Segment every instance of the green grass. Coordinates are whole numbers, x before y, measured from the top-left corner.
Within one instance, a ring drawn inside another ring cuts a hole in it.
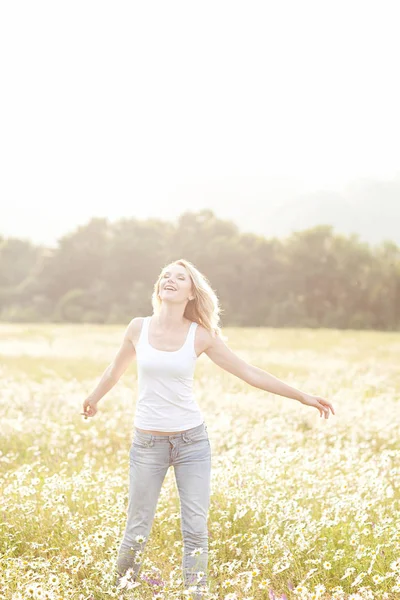
[[[270,589],[289,598],[399,599],[400,595],[399,426],[399,333],[263,328],[226,329],[228,346],[239,356],[302,390],[324,396],[334,404],[336,415],[324,421],[315,409],[253,387],[219,368],[204,354],[197,362],[194,393],[207,421],[212,451],[212,490],[209,517],[209,573],[210,599],[270,599]],[[1,381],[0,404],[1,427],[0,442],[0,600],[19,600],[34,597],[29,591],[36,582],[43,591],[36,597],[83,600],[92,594],[96,600],[117,597],[113,590],[115,559],[125,524],[128,495],[128,455],[131,442],[137,390],[136,364],[132,364],[115,387],[100,402],[98,415],[86,421],[80,415],[82,404],[117,351],[125,326],[0,324]],[[146,577],[156,572],[169,586],[164,598],[182,598],[181,573],[182,543],[180,528],[180,504],[172,468],[164,481],[141,572]],[[153,586],[141,579],[138,598],[153,598]]]

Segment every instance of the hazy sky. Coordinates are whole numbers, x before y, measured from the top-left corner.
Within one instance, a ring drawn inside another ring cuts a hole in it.
[[[26,236],[38,242],[50,242],[93,216],[108,216],[112,221],[123,216],[174,218],[185,210],[209,207],[222,217],[240,219],[248,202],[271,202],[277,209],[299,193],[317,189],[338,189],[357,178],[391,178],[400,172],[400,133],[398,71],[400,51],[397,2],[359,0],[311,1],[179,1],[31,1],[3,2],[0,6],[0,201],[0,234]]]

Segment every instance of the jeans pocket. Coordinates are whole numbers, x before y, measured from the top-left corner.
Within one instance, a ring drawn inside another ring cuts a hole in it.
[[[132,446],[136,447],[140,447],[144,448],[151,447],[154,445],[154,441],[152,438],[151,434],[144,434],[136,432],[135,431],[132,442]]]
[[[206,429],[205,430],[190,434],[185,434],[185,436],[188,442],[193,443],[199,442],[205,440],[209,442],[209,438],[208,433]]]

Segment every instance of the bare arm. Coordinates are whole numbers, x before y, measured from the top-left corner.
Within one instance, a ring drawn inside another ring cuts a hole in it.
[[[212,337],[210,333],[203,330],[202,335],[205,336],[205,342],[207,346],[205,352],[214,363],[254,387],[279,395],[294,399],[303,404],[313,406],[319,410],[321,416],[329,417],[329,409],[335,414],[333,407],[328,401],[318,396],[314,396],[301,391],[289,385],[266,371],[248,363],[235,354],[225,343],[219,336]]]
[[[120,347],[114,358],[104,371],[98,384],[85,400],[83,404],[84,416],[93,416],[97,411],[97,404],[104,395],[111,390],[118,381],[129,365],[136,356],[136,352],[132,340],[132,332],[137,322],[135,317],[128,325],[124,333],[122,342]]]

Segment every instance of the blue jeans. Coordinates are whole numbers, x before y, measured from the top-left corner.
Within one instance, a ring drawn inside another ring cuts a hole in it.
[[[208,534],[207,521],[210,498],[211,460],[211,448],[205,421],[201,424],[184,432],[171,435],[155,435],[139,431],[135,428],[129,455],[130,460],[129,479],[129,497],[126,527],[117,558],[117,583],[129,568],[133,568],[135,580],[144,558],[141,554],[136,557],[136,551],[143,551],[150,533],[162,484],[168,469],[173,465],[176,482],[180,500],[181,518],[181,529],[184,547],[182,565],[183,579],[185,589],[191,585],[207,586],[208,570]],[[198,572],[203,573],[197,577]]]

